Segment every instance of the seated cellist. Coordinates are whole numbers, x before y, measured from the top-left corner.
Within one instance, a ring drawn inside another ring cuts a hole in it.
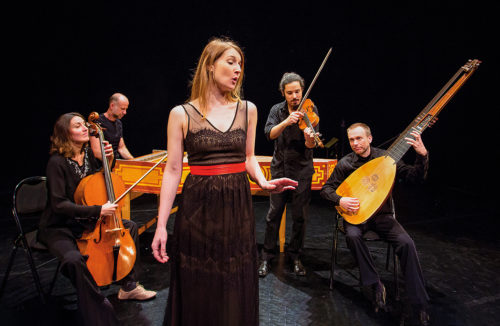
[[[92,229],[99,217],[113,214],[119,205],[108,202],[101,206],[87,206],[74,204],[74,193],[81,179],[98,171],[100,163],[95,157],[89,145],[89,130],[83,116],[78,113],[66,113],[59,117],[55,124],[51,141],[50,156],[47,166],[48,203],[41,219],[38,238],[61,262],[61,270],[64,275],[69,278],[76,289],[78,301],[78,310],[85,325],[114,325],[119,323],[110,301],[101,292],[94,279],[87,267],[85,258],[79,251],[76,241],[85,229]],[[119,281],[121,288],[118,294],[118,300],[147,300],[156,296],[156,292],[145,290],[143,286],[136,282],[136,267],[126,277]],[[138,232],[137,225],[129,220],[123,220],[124,227],[128,229],[138,249]],[[105,153],[108,161],[113,159],[113,152],[110,144],[105,145]]]

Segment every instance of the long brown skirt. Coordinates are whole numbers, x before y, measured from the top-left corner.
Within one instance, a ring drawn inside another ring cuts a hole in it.
[[[231,174],[212,176],[189,175],[186,179],[179,204],[179,210],[175,218],[174,235],[168,250],[171,261],[171,278],[167,308],[164,325],[212,325],[216,326],[249,325],[259,325],[258,304],[258,278],[257,271],[258,257],[255,236],[255,221],[253,212],[252,201],[247,174],[244,172]]]

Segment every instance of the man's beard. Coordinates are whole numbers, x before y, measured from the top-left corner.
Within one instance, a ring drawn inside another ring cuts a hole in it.
[[[293,111],[297,111],[298,107],[299,107],[300,101],[296,104],[297,105],[293,104],[291,106],[291,110]]]

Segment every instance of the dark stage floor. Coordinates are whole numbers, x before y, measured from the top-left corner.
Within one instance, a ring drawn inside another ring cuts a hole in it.
[[[497,234],[498,214],[471,205],[476,201],[451,189],[427,186],[426,188],[406,188],[404,194],[396,188],[395,195],[398,218],[413,238],[418,250],[432,305],[431,311],[432,325],[497,325],[500,318],[500,278],[496,275],[500,269],[500,242]],[[295,277],[283,255],[273,265],[273,272],[260,281],[260,325],[399,325],[405,306],[404,284],[402,287],[402,300],[398,302],[394,300],[392,273],[384,270],[386,245],[371,243],[373,256],[388,290],[388,311],[375,314],[367,297],[369,293],[357,286],[357,269],[342,236],[339,245],[339,263],[335,275],[335,291],[330,291],[328,285],[332,241],[333,219],[333,209],[314,193],[306,235],[303,261],[308,273],[306,277]],[[63,276],[59,276],[52,295],[46,306],[40,303],[29,273],[22,274],[18,273],[27,268],[23,251],[18,251],[13,273],[1,302],[2,325],[67,325],[76,324],[76,297],[70,284]],[[141,260],[143,268],[141,282],[145,287],[158,291],[158,298],[147,302],[119,302],[116,297],[118,289],[115,285],[103,290],[114,305],[124,325],[161,325],[169,287],[169,266],[155,263],[149,248],[154,232],[153,226],[141,235]],[[9,199],[2,199],[0,225],[0,278],[4,275],[14,233],[14,224],[9,215]],[[132,201],[132,217],[140,224],[156,214],[156,196],[144,195]],[[265,225],[264,217],[268,207],[268,198],[257,196],[254,200],[256,219],[257,242],[262,245]],[[41,269],[42,282],[47,288],[57,263],[53,262]],[[455,198],[468,198],[466,206]],[[410,326],[414,322],[410,317],[404,324]]]

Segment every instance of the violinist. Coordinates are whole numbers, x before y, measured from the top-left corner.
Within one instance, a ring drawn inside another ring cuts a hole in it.
[[[98,171],[101,163],[95,157],[89,145],[89,130],[83,116],[78,113],[66,113],[59,117],[55,124],[51,141],[50,156],[47,166],[47,187],[49,200],[41,218],[38,240],[46,245],[50,251],[61,261],[61,271],[72,283],[76,289],[78,301],[78,308],[81,319],[85,325],[114,325],[119,323],[110,301],[101,292],[94,279],[87,268],[86,261],[77,247],[76,240],[80,238],[84,230],[93,228],[98,218],[113,214],[118,206],[109,202],[98,206],[87,206],[75,204],[73,197],[76,189],[81,179]],[[118,294],[119,299],[145,300],[155,297],[156,292],[147,290],[136,282],[135,266],[130,273],[120,281],[121,287]],[[123,220],[124,227],[128,229],[138,249],[138,229],[134,222],[127,220]],[[113,158],[112,146],[107,142],[105,146],[105,155],[110,162]]]
[[[266,227],[264,245],[261,252],[261,262],[258,271],[260,277],[264,277],[269,273],[271,260],[275,255],[276,247],[282,215],[288,200],[291,199],[291,212],[293,221],[292,234],[287,250],[288,256],[293,263],[292,270],[296,275],[304,276],[306,271],[301,261],[300,256],[303,247],[305,230],[311,196],[311,183],[314,172],[313,161],[313,149],[316,145],[314,135],[319,129],[318,123],[313,130],[309,128],[300,129],[299,125],[304,115],[303,111],[298,109],[304,90],[304,78],[293,72],[283,74],[278,89],[286,100],[273,106],[270,111],[264,130],[267,138],[274,141],[274,151],[271,166],[271,174],[273,178],[287,177],[298,181],[298,187],[294,190],[289,190],[279,194],[270,194],[270,207],[266,217]],[[317,116],[318,112],[315,106],[310,111]]]

